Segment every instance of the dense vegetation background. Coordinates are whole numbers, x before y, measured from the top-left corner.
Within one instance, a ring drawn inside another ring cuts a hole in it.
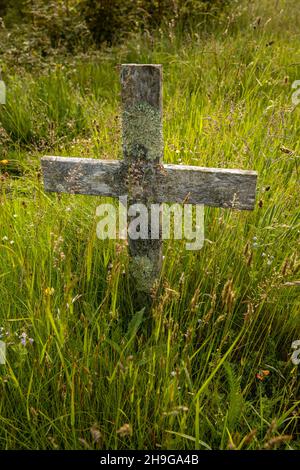
[[[148,31],[148,34],[160,27],[178,26],[190,29],[200,22],[211,23],[211,19],[217,19],[232,0],[131,0],[127,1],[121,0],[60,0],[56,1],[34,0],[0,0],[0,13],[8,27],[24,24],[32,31],[38,29],[40,34],[48,34],[52,47],[59,47],[63,44],[72,49],[81,42],[85,41],[87,32],[98,45],[104,42],[112,43],[119,42],[127,36],[135,32]]]
[[[4,449],[101,448],[299,449],[299,368],[291,362],[291,342],[300,339],[299,293],[300,258],[299,253],[300,214],[299,209],[299,106],[292,102],[293,82],[300,79],[300,14],[298,0],[208,1],[185,0],[83,1],[0,0],[0,66],[7,88],[7,104],[0,107],[0,337],[7,345],[7,364],[0,366],[0,447]],[[150,312],[134,310],[131,300],[136,293],[127,276],[127,243],[112,240],[104,243],[97,239],[95,209],[104,198],[45,194],[41,180],[40,157],[45,154],[121,159],[120,110],[118,63],[163,63],[165,162],[217,167],[256,169],[259,174],[257,204],[253,214],[205,208],[205,247],[198,252],[186,252],[184,241],[171,240],[164,245],[165,260],[161,279],[153,293],[153,306]]]

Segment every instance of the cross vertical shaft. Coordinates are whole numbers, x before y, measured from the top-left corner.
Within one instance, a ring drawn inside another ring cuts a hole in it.
[[[122,118],[123,147],[124,161],[126,172],[126,186],[129,205],[143,203],[147,209],[148,229],[148,239],[132,239],[129,235],[130,271],[138,290],[144,292],[149,292],[160,271],[162,258],[161,220],[158,229],[158,235],[156,239],[151,238],[151,217],[150,204],[157,202],[157,184],[156,175],[163,158],[162,106],[162,69],[160,65],[149,65],[127,64],[121,67],[121,89],[123,109]],[[132,217],[128,215],[129,228]]]

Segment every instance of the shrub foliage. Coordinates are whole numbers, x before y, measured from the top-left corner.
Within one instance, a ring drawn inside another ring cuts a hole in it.
[[[122,40],[130,33],[141,31],[153,32],[156,28],[180,25],[183,29],[188,29],[198,21],[206,22],[218,17],[231,0],[68,0],[0,0],[0,14],[7,28],[24,25],[35,35],[37,31],[47,36],[51,47],[57,48],[63,45],[66,49],[71,51],[81,42],[86,42],[89,33],[96,44],[106,43],[110,45]]]

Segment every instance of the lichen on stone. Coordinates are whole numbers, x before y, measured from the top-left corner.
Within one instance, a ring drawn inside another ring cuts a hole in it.
[[[155,279],[154,268],[153,263],[149,257],[145,256],[136,256],[131,258],[129,267],[131,276],[132,276],[135,282],[135,286],[138,291],[145,292],[149,293],[153,285]]]
[[[150,160],[158,160],[162,157],[163,149],[163,140],[161,114],[159,110],[145,102],[142,102],[125,109],[123,113],[123,148],[125,157],[130,158],[140,158]]]

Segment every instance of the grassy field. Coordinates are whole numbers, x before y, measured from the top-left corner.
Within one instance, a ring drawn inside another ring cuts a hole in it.
[[[291,363],[292,341],[300,339],[299,290],[300,262],[299,160],[300,108],[292,104],[292,83],[300,77],[300,15],[298,0],[264,1],[237,8],[227,24],[211,35],[196,30],[192,37],[171,29],[168,34],[130,39],[126,44],[90,56],[66,58],[39,69],[1,63],[7,87],[7,104],[0,107],[0,336],[7,344],[7,363],[0,366],[0,449],[300,449],[299,429],[299,368]],[[97,240],[95,210],[102,198],[44,193],[39,160],[44,154],[105,158],[122,158],[121,147],[118,63],[162,63],[164,75],[164,129],[166,162],[229,168],[255,169],[259,174],[256,209],[251,213],[205,208],[205,245],[201,251],[185,251],[185,242],[172,240],[164,245],[164,264],[160,283],[154,293],[151,311],[133,309],[134,287],[127,278],[127,248],[125,242]]]

